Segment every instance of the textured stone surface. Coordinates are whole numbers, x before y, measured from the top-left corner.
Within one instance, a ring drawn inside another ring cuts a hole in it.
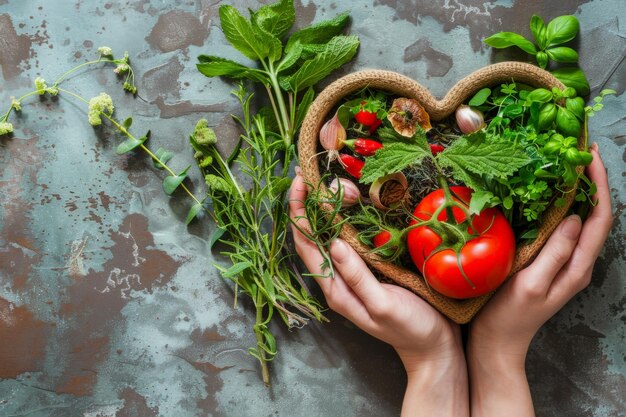
[[[27,100],[20,116],[12,119],[17,131],[12,139],[0,138],[0,416],[295,416],[377,416],[398,414],[406,378],[392,349],[368,336],[331,312],[331,324],[314,324],[290,333],[276,324],[280,352],[271,369],[274,385],[268,389],[262,385],[257,364],[245,351],[254,343],[250,329],[253,317],[244,302],[234,311],[232,290],[211,264],[222,261],[208,250],[208,236],[213,227],[206,221],[185,228],[184,219],[189,202],[179,194],[169,199],[161,190],[161,175],[143,155],[116,156],[115,149],[119,137],[106,128],[93,130],[87,123],[84,105],[65,96],[56,100]],[[581,62],[591,81],[593,91],[613,87],[619,95],[607,99],[606,110],[590,121],[591,138],[598,143],[609,172],[616,223],[595,270],[592,284],[572,301],[540,331],[529,353],[528,371],[538,416],[623,416],[626,394],[624,187],[626,89],[626,11],[621,0],[566,1],[552,2],[512,0],[405,1],[379,0],[342,2],[296,0],[299,27],[351,9],[352,30],[363,42],[356,60],[333,76],[365,68],[391,69],[416,79],[441,97],[456,80],[487,64],[520,55],[486,49],[480,39],[499,30],[526,31],[530,15],[535,11],[548,19],[564,13],[575,13],[582,23]],[[36,76],[52,80],[71,67],[96,57],[97,46],[108,45],[119,53],[127,49],[138,73],[139,97],[125,95],[109,66],[80,70],[63,86],[88,98],[104,90],[112,92],[120,119],[132,113],[138,133],[152,128],[151,148],[166,147],[178,153],[171,165],[180,170],[193,161],[185,139],[198,117],[205,117],[219,131],[223,148],[231,147],[238,135],[228,115],[238,110],[227,83],[201,76],[195,69],[195,58],[200,52],[240,59],[227,45],[217,25],[219,1],[44,1],[0,0],[0,101],[4,112],[10,98],[29,91]],[[237,0],[230,3],[239,8],[255,7],[257,2]],[[194,172],[191,186],[201,194],[202,182]]]

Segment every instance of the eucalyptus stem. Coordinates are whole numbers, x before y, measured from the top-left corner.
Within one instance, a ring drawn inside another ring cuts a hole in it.
[[[119,60],[98,58],[98,60],[94,60],[83,63],[69,70],[62,75],[54,82],[53,87],[57,87],[60,82],[79,69],[86,66],[95,64],[103,62],[108,63],[116,63],[120,62]]]

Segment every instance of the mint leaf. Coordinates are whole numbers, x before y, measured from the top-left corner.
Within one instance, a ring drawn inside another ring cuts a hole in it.
[[[530,158],[526,154],[520,145],[510,142],[489,142],[485,140],[475,140],[471,141],[466,137],[462,137],[456,141],[437,156],[440,165],[451,168],[453,177],[457,178],[457,174],[463,177],[467,177],[469,172],[481,176],[485,175],[500,178],[505,178],[510,176],[523,166],[530,162]]]
[[[256,36],[257,41],[267,45],[268,49],[267,59],[273,62],[277,61],[281,58],[282,54],[282,42],[275,36],[271,33],[261,27],[257,23],[253,18],[252,23],[252,28]]]
[[[247,67],[234,61],[219,57],[214,56],[200,55],[197,59],[201,62],[196,65],[197,69],[204,75],[208,77],[224,76],[237,79],[243,78],[265,83],[269,83],[269,80],[264,73],[256,69]]]
[[[335,70],[350,60],[354,56],[359,45],[358,37],[354,36],[336,36],[325,46],[323,51],[314,58],[306,61],[302,65],[293,75],[285,78],[285,83],[295,92],[314,85]]]
[[[362,175],[359,182],[366,184],[371,183],[377,179],[384,176],[401,170],[410,165],[421,163],[424,157],[432,155],[425,139],[415,142],[392,142],[387,144],[376,152],[373,156],[367,158],[364,166],[361,171]]]
[[[270,50],[268,44],[259,40],[250,22],[242,16],[236,8],[228,5],[223,5],[219,8],[219,12],[222,30],[227,40],[240,52],[248,58],[254,60],[263,59],[267,57]]]
[[[253,13],[251,17],[252,21],[257,23],[259,27],[276,37],[280,39],[286,34],[295,22],[295,10],[293,0],[281,0],[275,3],[263,6]]]
[[[528,53],[534,55],[537,53],[535,45],[531,42],[522,36],[516,33],[510,32],[499,32],[485,39],[484,41],[486,44],[495,48],[504,48],[512,46],[516,46]]]
[[[303,45],[314,44],[326,44],[334,37],[341,34],[343,30],[346,26],[349,20],[349,13],[345,12],[332,19],[315,24],[300,30],[291,35],[284,50],[288,51],[298,42]]]
[[[276,72],[284,71],[288,69],[294,65],[302,55],[303,47],[298,41],[293,46],[293,47],[286,51],[286,53],[281,61],[276,68]]]

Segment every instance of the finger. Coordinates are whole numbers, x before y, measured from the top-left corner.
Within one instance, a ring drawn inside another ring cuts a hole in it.
[[[561,269],[568,261],[572,255],[578,241],[582,226],[580,217],[575,214],[564,219],[555,230],[546,243],[535,260],[524,272],[524,279],[519,281],[535,295],[546,294],[553,280]]]
[[[371,272],[369,268],[355,250],[344,241],[340,239],[335,239],[331,245],[330,254],[336,269],[343,278],[345,282],[362,302],[371,315],[378,316],[384,313],[390,306],[387,305],[388,297],[384,288]]]

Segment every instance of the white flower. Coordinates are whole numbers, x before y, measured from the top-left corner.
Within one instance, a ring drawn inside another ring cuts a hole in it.
[[[98,53],[103,56],[112,56],[113,54],[111,47],[103,46],[98,48]]]
[[[13,126],[11,123],[5,122],[0,122],[0,136],[8,134],[13,132]]]
[[[109,115],[113,114],[114,108],[113,103],[111,98],[108,94],[104,93],[100,93],[99,95],[90,99],[89,104],[88,118],[89,122],[92,126],[99,126],[102,122],[100,117],[102,113]]]
[[[42,77],[37,77],[35,80],[35,87],[39,95],[43,95],[46,93],[47,85],[45,81]]]

